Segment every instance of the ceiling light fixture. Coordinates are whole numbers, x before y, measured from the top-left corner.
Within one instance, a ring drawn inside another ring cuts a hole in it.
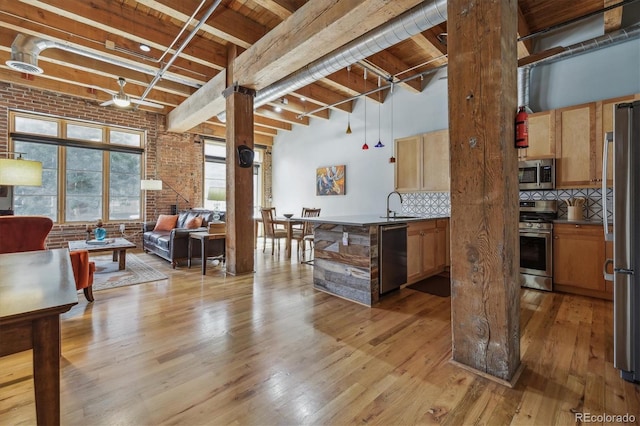
[[[280,113],[282,110],[282,108],[278,106],[276,106],[275,109],[276,112]]]
[[[391,111],[390,130],[390,139],[393,144],[392,147],[392,155],[389,159],[389,163],[395,163],[396,159],[394,155],[395,149],[395,143],[393,135],[393,128],[394,120],[393,116],[394,102],[394,87],[395,83],[392,81],[390,85],[390,98],[391,96],[390,103],[391,103],[390,107]]]
[[[145,52],[150,52],[151,50],[150,46],[149,46],[145,44],[140,44],[139,47],[139,49]]]
[[[119,92],[113,95],[113,102],[116,106],[121,107],[127,107],[131,105],[131,101],[128,95],[124,91],[124,87],[126,83],[124,78],[121,77],[117,80],[120,87]]]

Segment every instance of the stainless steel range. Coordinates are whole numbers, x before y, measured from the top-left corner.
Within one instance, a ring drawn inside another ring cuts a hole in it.
[[[520,264],[521,286],[540,290],[553,291],[553,267],[552,238],[553,222],[557,217],[557,202],[553,200],[548,201],[538,200],[534,201],[520,201],[519,237],[520,243]]]

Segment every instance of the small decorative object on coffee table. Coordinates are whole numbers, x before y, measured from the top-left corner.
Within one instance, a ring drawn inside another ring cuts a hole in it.
[[[98,219],[96,223],[96,227],[94,230],[95,239],[99,241],[103,241],[105,238],[107,233],[105,229],[103,228],[103,224],[102,219]]]

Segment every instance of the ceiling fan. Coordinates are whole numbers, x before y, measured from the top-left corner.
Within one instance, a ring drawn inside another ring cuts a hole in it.
[[[124,87],[126,84],[126,80],[122,77],[118,77],[118,84],[120,88],[118,92],[108,91],[110,90],[100,89],[106,91],[112,95],[112,99],[104,102],[99,105],[101,106],[105,106],[114,105],[123,108],[128,107],[132,104],[136,104],[160,109],[164,108],[164,106],[160,104],[144,100],[132,98],[124,92]]]

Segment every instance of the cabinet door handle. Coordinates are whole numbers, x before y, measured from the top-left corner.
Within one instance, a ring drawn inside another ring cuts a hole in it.
[[[559,239],[559,237],[557,236],[552,237],[555,239]]]

